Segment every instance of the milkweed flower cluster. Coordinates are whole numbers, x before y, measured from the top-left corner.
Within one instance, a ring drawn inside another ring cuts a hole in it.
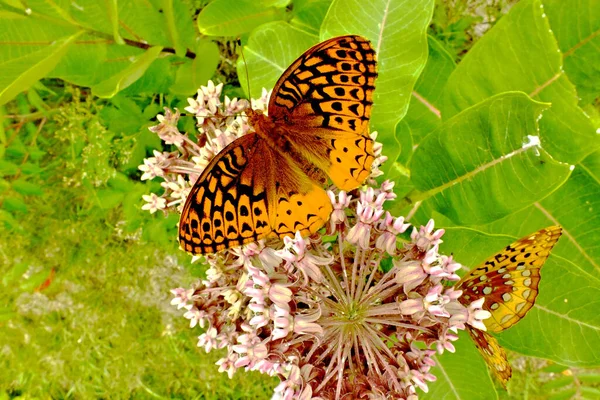
[[[417,229],[384,210],[384,203],[394,199],[393,183],[386,181],[379,185],[371,178],[365,188],[349,193],[332,188],[328,192],[333,208],[330,220],[323,232],[304,239],[299,235],[275,241],[261,241],[203,257],[207,265],[206,278],[190,288],[174,288],[172,304],[183,310],[191,328],[202,328],[197,345],[208,351],[224,348],[227,354],[217,362],[220,371],[232,376],[238,370],[257,371],[280,378],[280,383],[274,390],[273,399],[328,399],[351,398],[378,399],[418,399],[418,389],[428,391],[428,383],[437,379],[430,371],[436,363],[433,356],[448,351],[453,352],[458,331],[468,324],[485,329],[482,320],[489,316],[479,300],[466,307],[458,302],[461,292],[452,287],[459,278],[456,272],[461,266],[450,257],[438,253],[444,230],[435,230],[433,221]],[[179,206],[187,193],[184,189],[215,154],[228,143],[251,129],[242,117],[231,117],[230,110],[238,113],[249,104],[233,99],[220,102],[220,87],[208,83],[186,109],[196,115],[200,134],[196,142],[176,130],[177,113],[167,112],[154,131],[177,147],[176,152],[156,156],[142,171],[165,180],[164,209]],[[377,167],[384,159],[380,145],[376,145],[375,177],[380,173]],[[267,94],[253,105],[265,109]],[[153,198],[149,211],[164,204]]]

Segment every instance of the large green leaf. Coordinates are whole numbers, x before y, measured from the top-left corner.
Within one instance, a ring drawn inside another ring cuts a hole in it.
[[[38,51],[29,53],[20,57],[8,59],[5,58],[0,64],[1,75],[0,73],[0,105],[5,104],[19,93],[27,89],[54,69],[66,52],[69,47],[84,31],[81,31],[63,40],[58,41]]]
[[[261,1],[251,0],[214,0],[202,9],[198,17],[197,21],[200,32],[205,35],[212,36],[236,36],[248,32],[261,25],[269,22],[283,19],[286,9],[274,7],[266,7]]]
[[[124,95],[133,97],[145,94],[167,93],[174,83],[175,81],[175,67],[176,61],[172,61],[177,57],[172,56],[170,57],[159,57],[155,59],[141,75],[140,78],[132,82],[133,83],[125,88],[118,89],[124,93]]]
[[[294,0],[293,15],[290,23],[298,28],[311,34],[318,35],[320,31],[321,25],[332,2],[332,0]]]
[[[600,341],[600,314],[596,313],[600,302],[600,278],[590,274],[567,258],[558,256],[558,252],[554,251],[543,267],[538,297],[533,308],[522,321],[498,335],[499,342],[507,348],[523,354],[550,359],[565,365],[584,367],[600,365],[600,353],[595,350]],[[511,235],[487,234],[477,230],[450,226],[445,234],[442,249],[444,253],[453,253],[457,261],[470,269],[504,248],[519,237]],[[566,234],[558,242],[557,248],[569,239]]]
[[[454,69],[456,65],[452,57],[437,40],[430,36],[428,38],[429,49],[427,63],[414,88],[408,111],[404,119],[410,126],[414,142],[419,143],[425,136],[433,131],[442,124],[442,117],[440,109],[443,90],[447,80]]]
[[[376,140],[382,144],[388,158],[386,162],[378,168],[384,173],[383,178],[396,182],[397,185],[403,181],[407,181],[410,177],[410,172],[407,165],[413,153],[413,144],[411,128],[405,121],[400,121],[396,127],[394,135],[379,135]],[[400,193],[395,190],[396,195]]]
[[[253,31],[244,50],[245,65],[242,58],[238,58],[237,69],[241,87],[247,92],[247,84],[246,73],[250,78],[251,97],[260,98],[263,87],[269,90],[273,88],[277,80],[292,62],[311,46],[318,42],[318,38],[284,22],[275,22],[263,25]]]
[[[192,20],[191,15],[186,15],[181,8],[176,8],[175,5],[180,5],[183,3],[171,0],[161,0],[162,9],[167,25],[167,32],[172,46],[179,57],[185,57],[187,49],[187,47],[184,41],[179,28],[181,24],[187,22],[189,26],[186,26],[192,29],[186,33],[191,34],[193,38],[194,34],[193,27],[191,23]],[[177,14],[179,10],[180,14]]]
[[[379,75],[376,84],[371,122],[371,128],[385,135],[393,135],[397,122],[406,114],[414,85],[425,65],[427,56],[427,41],[426,30],[432,16],[434,3],[432,0],[379,0],[373,1],[351,0],[334,0],[324,21],[321,30],[321,39],[347,34],[359,34],[371,40],[377,54]]]
[[[72,45],[59,63],[47,76],[58,78],[77,85],[89,87],[98,82],[108,78],[113,72],[115,73],[124,68],[127,62],[127,57],[141,54],[143,50],[126,46],[100,46],[94,43],[97,39],[93,34],[86,34],[80,37],[80,42]],[[118,54],[114,55],[113,49],[118,50]]]
[[[419,192],[408,197],[414,202],[426,200],[430,207],[458,223],[468,225],[487,223],[524,208],[548,195],[566,180],[570,172],[568,165],[554,161],[537,142],[538,129],[537,122],[547,105],[532,100],[523,93],[513,92],[495,96],[468,109],[448,120],[437,130],[425,138],[415,152],[410,165],[413,183]],[[403,207],[402,202],[395,207]]]
[[[539,0],[523,0],[513,7],[507,16],[503,18],[475,44],[452,74],[447,83],[442,115],[446,118],[490,96],[507,91],[522,91],[541,101],[553,103],[551,108],[540,122],[540,138],[545,149],[557,160],[576,163],[600,146],[600,139],[586,114],[577,106],[578,100],[574,87],[563,72],[562,65],[562,57]]]
[[[42,68],[34,68],[38,75],[60,78],[76,84],[91,87],[110,80],[120,80],[118,74],[126,74],[133,61],[141,56],[149,46],[173,46],[165,51],[186,55],[188,49],[194,50],[196,36],[190,11],[183,2],[168,0],[135,0],[124,2],[112,1],[105,3],[89,0],[75,2],[60,0],[50,2],[45,0],[32,0],[27,2],[30,11],[0,4],[5,10],[0,16],[0,32],[8,44],[0,47],[0,63],[25,61],[35,66],[39,58],[52,50],[52,46],[58,46],[64,39],[78,32],[83,32],[60,59],[52,71]],[[160,88],[175,80],[175,68],[161,62],[162,76],[155,75],[137,83],[142,89],[151,90]],[[169,62],[176,58],[171,56]],[[7,79],[11,76],[4,74]]]
[[[600,208],[600,152],[595,152],[586,158],[583,162],[576,166],[568,181],[551,195],[520,212],[508,216],[488,225],[477,227],[485,232],[498,232],[523,236],[533,231],[549,225],[561,225],[564,229],[564,235],[554,251],[557,254],[567,258],[583,270],[600,278],[600,253],[598,227],[600,223],[600,216],[598,212]]]
[[[143,54],[132,61],[128,67],[119,73],[112,76],[108,79],[97,84],[92,87],[92,92],[99,97],[112,97],[121,90],[127,87],[140,78],[156,59],[162,50],[162,47],[154,47],[149,49]]]
[[[497,399],[497,395],[492,382],[485,363],[466,332],[459,332],[459,340],[453,343],[456,349],[456,353],[445,352],[441,356],[436,356],[437,366],[431,369],[431,373],[437,377],[436,381],[428,384],[429,392],[418,396],[423,400],[442,400]]]
[[[213,42],[205,40],[200,40],[195,48],[196,57],[193,59],[186,59],[178,68],[175,82],[170,89],[173,93],[185,95],[193,95],[201,85],[205,85],[207,81],[211,78],[215,71],[220,60],[218,46]]]
[[[569,78],[577,87],[577,92],[583,103],[589,103],[600,95],[600,0],[578,0],[575,4],[561,0],[543,0],[544,10],[547,15],[563,56],[564,68]]]

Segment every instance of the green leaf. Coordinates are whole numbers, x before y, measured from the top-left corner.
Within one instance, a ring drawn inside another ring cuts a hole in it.
[[[17,192],[23,195],[33,195],[40,196],[45,193],[40,185],[29,182],[23,179],[19,179],[12,182],[12,188]]]
[[[125,62],[121,62],[116,65],[112,63],[107,64],[108,51],[108,47],[117,47],[94,44],[95,36],[86,34],[82,36],[80,42],[75,44],[69,48],[66,54],[53,71],[51,71],[47,76],[63,79],[74,84],[82,86],[90,86],[100,81],[109,77],[110,75],[102,76],[111,72],[115,66],[117,67],[125,64]],[[118,49],[129,52],[128,56],[140,53],[140,49],[121,46]],[[120,69],[126,68],[124,66]]]
[[[125,193],[119,190],[111,189],[101,189],[96,192],[96,205],[105,210],[113,209],[121,204],[125,196]]]
[[[577,389],[575,388],[568,388],[564,390],[553,394],[547,397],[548,400],[569,400],[574,398],[577,393]]]
[[[570,367],[556,363],[553,363],[539,370],[542,372],[559,374],[563,372],[564,371],[565,371]]]
[[[543,0],[544,10],[549,19],[551,27],[563,55],[564,68],[568,77],[577,87],[578,94],[583,104],[591,103],[600,93],[600,3],[596,0],[579,0],[576,5],[560,0]]]
[[[170,91],[176,94],[185,95],[191,95],[195,93],[201,85],[205,85],[215,72],[220,60],[218,46],[213,42],[201,39],[195,49],[196,58],[192,59],[186,59],[183,64],[179,66],[177,70],[175,83],[171,86]]]
[[[410,165],[412,180],[417,190],[422,192],[411,197],[412,201],[427,200],[431,207],[455,222],[467,225],[487,223],[524,208],[548,195],[566,180],[570,172],[569,166],[555,161],[535,142],[538,132],[537,121],[546,105],[532,100],[524,94],[516,92],[498,95],[464,111],[446,122],[437,130],[425,138],[415,152]]]
[[[434,4],[434,0],[379,0],[367,2],[360,0],[334,0],[323,23],[321,30],[321,39],[347,34],[359,34],[371,40],[377,54],[378,70],[371,121],[371,130],[377,130],[382,135],[393,135],[397,122],[406,114],[414,85],[425,65],[427,57],[427,40],[426,31],[432,16]]]
[[[143,161],[149,149],[156,149],[161,147],[161,141],[155,133],[149,131],[146,127],[142,127],[140,132],[135,135],[135,143],[132,149],[130,157],[128,161],[123,167],[124,170],[131,169],[137,171],[137,167],[143,163]]]
[[[152,95],[156,93],[166,93],[173,84],[175,80],[176,69],[175,65],[177,56],[169,56],[167,57],[159,57],[152,62],[142,76],[122,91],[123,95],[133,97],[138,96],[141,94],[147,94]]]
[[[1,159],[0,160],[0,176],[8,176],[15,175],[19,170],[19,166],[16,164],[7,160]]]
[[[107,9],[108,14],[110,22],[111,22],[113,38],[117,44],[121,45],[125,44],[125,43],[119,32],[120,24],[118,11],[117,0],[108,0],[104,2]]]
[[[99,83],[92,87],[92,93],[98,96],[107,98],[112,97],[121,90],[129,86],[143,75],[151,64],[154,62],[162,50],[162,47],[157,46],[149,49],[143,54],[133,61],[128,68],[104,81]]]
[[[501,219],[491,224],[477,228],[487,232],[499,232],[523,236],[545,226],[552,225],[561,225],[564,229],[564,234],[553,252],[569,259],[585,271],[600,278],[600,249],[597,244],[599,240],[597,227],[600,223],[600,170],[600,150],[585,158],[583,162],[576,166],[566,183],[549,196],[524,210]]]
[[[66,55],[64,60],[50,76],[64,79],[79,85],[87,86],[91,87],[101,82],[108,80],[112,77],[124,71],[131,66],[132,62],[144,54],[144,50],[136,47],[111,45],[113,46],[96,46],[79,44],[72,47],[70,52]],[[87,40],[93,36],[82,36],[82,40]],[[89,61],[89,67],[85,64]],[[97,52],[96,56],[91,54]],[[95,68],[93,71],[88,68]]]
[[[2,285],[6,287],[6,286],[11,285],[15,283],[22,278],[29,268],[29,264],[25,262],[19,262],[5,272],[2,277]]]
[[[11,309],[13,308],[5,307],[0,307],[0,322],[6,322],[16,317],[18,314]],[[9,400],[11,399],[6,392],[0,392],[0,400]]]
[[[6,211],[5,210],[0,208],[0,221],[2,222],[2,226],[9,231],[12,230],[19,231],[23,231],[23,230],[19,223],[10,212]]]
[[[178,28],[178,24],[186,21],[191,21],[191,18],[185,18],[185,16],[176,20],[175,15],[174,2],[171,0],[162,0],[161,2],[164,15],[166,22],[167,30],[172,46],[175,50],[176,55],[180,57],[185,57],[186,53],[186,47],[184,43],[180,40],[180,36]]]
[[[301,30],[303,30],[310,34],[318,35],[323,21],[332,2],[332,0],[294,0],[293,16],[290,22],[291,24]]]
[[[547,392],[549,392],[557,389],[561,389],[567,386],[569,386],[573,384],[573,377],[567,376],[563,376],[556,378],[549,381],[543,384],[543,389]]]
[[[148,119],[144,117],[138,104],[132,98],[119,94],[110,100],[111,106],[106,106],[99,112],[105,125],[113,132],[119,132],[127,134],[136,134],[142,127],[148,123]]]
[[[582,395],[584,395],[583,399],[596,399],[600,398],[600,389],[594,388],[595,387],[590,387],[582,386],[580,389]]]
[[[442,116],[446,118],[493,95],[508,91],[522,91],[529,94],[532,98],[553,104],[540,122],[540,137],[545,150],[555,159],[575,164],[600,146],[600,139],[589,119],[577,105],[578,101],[574,87],[563,72],[561,55],[539,0],[525,0],[520,2],[488,32],[481,38],[467,54],[448,80]]]
[[[168,0],[130,0],[126,1],[119,1],[119,17],[121,21],[121,28],[120,33],[123,37],[140,43],[140,38],[150,45],[167,47],[172,46],[179,51],[183,51],[185,56],[185,48],[191,48],[197,35],[193,27],[193,17],[184,2]],[[166,9],[166,3],[172,3],[172,11]],[[175,27],[170,26],[175,23]]]
[[[420,143],[423,138],[440,126],[442,122],[440,109],[444,86],[456,65],[452,57],[437,40],[430,36],[428,38],[429,50],[427,63],[414,88],[408,111],[403,121],[405,121],[409,124],[415,143]]]
[[[600,374],[598,373],[590,372],[592,373],[581,373],[577,374],[577,378],[580,382],[585,383],[600,384]]]
[[[3,201],[1,205],[4,209],[11,212],[14,211],[18,211],[23,213],[27,213],[28,209],[27,206],[23,200],[19,197],[9,196],[11,197],[4,197]]]
[[[21,57],[11,58],[0,63],[0,69],[2,72],[0,75],[0,105],[4,104],[15,97],[19,93],[27,89],[37,81],[47,75],[58,63],[65,54],[69,46],[84,32],[81,31],[65,39],[56,42],[36,52],[30,53]]]
[[[386,155],[389,159],[379,168],[384,173],[383,178],[395,181],[403,177],[410,178],[410,171],[407,165],[413,153],[413,148],[412,133],[408,124],[401,120],[397,125],[395,131],[395,135],[383,135],[375,140],[381,142]]]
[[[263,87],[269,90],[273,88],[277,80],[292,62],[310,47],[318,42],[318,37],[306,33],[284,22],[266,24],[254,30],[250,36],[247,45],[243,48],[246,66],[241,58],[238,58],[237,69],[241,87],[246,91],[247,87],[246,71],[251,80],[250,87],[252,98],[259,98]]]
[[[456,349],[456,353],[445,352],[441,355],[436,357],[438,365],[432,368],[430,372],[437,377],[437,381],[428,383],[429,393],[420,393],[419,398],[423,400],[455,400],[478,399],[497,399],[498,397],[484,361],[466,332],[459,331],[459,340],[453,342]]]
[[[600,314],[596,312],[600,304],[600,278],[591,275],[575,264],[553,251],[542,270],[538,297],[532,310],[517,324],[497,336],[501,345],[509,349],[526,355],[544,358],[573,367],[588,367],[600,365],[600,354],[595,349],[600,341]],[[518,236],[493,234],[486,234],[477,230],[459,227],[448,227],[441,250],[446,254],[452,253],[457,261],[466,266],[468,271],[519,238]],[[564,234],[557,246],[568,240]]]
[[[273,7],[266,7],[260,2],[252,0],[214,0],[201,10],[197,20],[198,26],[201,33],[208,36],[236,36],[248,32],[261,25],[269,22],[283,19],[285,13],[285,9]]]

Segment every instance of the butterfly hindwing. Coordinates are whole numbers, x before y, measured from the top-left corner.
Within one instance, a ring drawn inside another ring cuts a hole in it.
[[[507,359],[507,356],[505,351],[494,337],[484,331],[479,330],[467,325],[467,331],[475,344],[478,350],[483,357],[485,362],[489,366],[492,373],[504,387],[512,375],[512,369]]]
[[[376,69],[375,53],[369,41],[359,36],[341,36],[321,43],[308,50],[286,70],[275,86],[269,105],[269,115],[277,121],[285,121],[286,138],[306,156],[309,161],[327,173],[337,187],[344,190],[351,190],[361,185],[369,175],[373,159],[373,142],[369,135],[368,125],[373,101],[373,92],[377,74]]]
[[[331,203],[325,191],[319,186],[307,179],[302,185],[306,187],[301,193],[284,186],[278,188],[277,205],[277,209],[273,231],[281,238],[288,236],[294,236],[296,231],[300,231],[300,234],[305,237],[319,230],[328,220],[332,210]]]
[[[304,236],[314,233],[324,225],[328,218],[332,207],[325,191],[309,179],[298,167],[272,148],[254,132],[238,138],[219,153],[204,170],[190,192],[182,213],[179,228],[180,243],[183,249],[194,254],[203,254],[210,253],[262,239],[272,233],[281,237],[294,235],[297,230]]]

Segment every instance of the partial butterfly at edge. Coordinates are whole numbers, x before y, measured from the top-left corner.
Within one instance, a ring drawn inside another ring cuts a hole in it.
[[[533,306],[537,297],[541,277],[540,272],[552,249],[562,234],[562,228],[558,226],[551,226],[521,238],[473,269],[461,279],[457,285],[457,290],[463,290],[463,295],[458,299],[465,307],[484,296],[483,309],[491,313],[491,317],[483,321],[487,330],[494,333],[499,333],[519,322]],[[467,331],[492,372],[504,388],[512,375],[512,370],[505,351],[494,337],[486,332],[467,325]]]

